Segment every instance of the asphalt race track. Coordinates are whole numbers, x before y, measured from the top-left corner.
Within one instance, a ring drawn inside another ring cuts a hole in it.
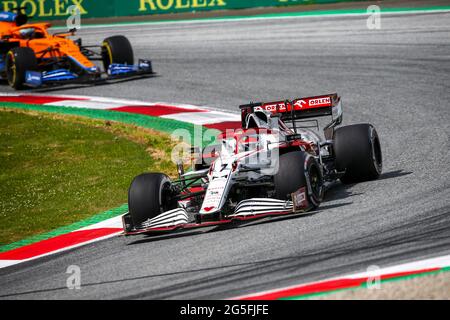
[[[187,233],[183,235],[152,237],[118,237],[89,245],[70,251],[0,270],[0,299],[99,299],[201,299],[224,298],[366,270],[371,265],[383,266],[450,253],[450,104],[450,13],[424,14],[383,16],[381,30],[367,30],[365,17],[310,18],[135,26],[86,29],[79,33],[86,43],[98,43],[109,34],[127,35],[135,46],[136,56],[152,59],[159,77],[88,88],[65,88],[45,93],[88,95],[203,105],[236,111],[239,104],[259,100],[273,100],[335,92],[342,95],[344,103],[344,124],[367,122],[374,124],[380,134],[385,164],[381,180],[349,186],[336,184],[319,210],[310,216],[259,222],[229,230]],[[66,269],[70,264],[81,267],[82,290],[68,290]],[[4,85],[0,90],[11,91]]]

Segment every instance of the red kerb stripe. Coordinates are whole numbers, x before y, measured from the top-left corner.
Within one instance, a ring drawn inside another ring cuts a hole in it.
[[[71,232],[67,234],[62,235],[39,242],[5,252],[0,253],[0,260],[22,260],[31,258],[52,252],[58,250],[79,244],[92,240],[113,234],[122,230],[121,228],[101,228],[97,229],[85,230]]]
[[[206,112],[206,110],[196,109],[191,109],[179,107],[162,105],[155,105],[151,106],[125,106],[116,108],[112,108],[111,110],[144,115],[155,116],[161,116],[179,113],[198,112]]]
[[[241,122],[239,121],[228,121],[224,122],[211,124],[205,124],[204,126],[211,129],[216,129],[222,132],[224,132],[228,129],[237,129],[241,128]]]
[[[283,289],[263,294],[246,296],[241,299],[243,300],[271,300],[292,297],[296,297],[318,293],[323,293],[342,289],[346,289],[359,287],[364,283],[366,283],[369,279],[367,276],[362,278],[350,279],[341,279],[325,281],[306,285],[299,285],[299,286],[287,289]],[[438,268],[428,268],[430,269],[425,269],[410,271],[381,275],[379,279],[384,280],[431,272],[441,270]]]
[[[38,105],[57,102],[62,101],[72,100],[79,101],[83,101],[87,99],[77,98],[69,98],[59,97],[41,96],[21,95],[19,96],[0,96],[0,101],[3,102],[13,102],[29,104],[38,104]]]

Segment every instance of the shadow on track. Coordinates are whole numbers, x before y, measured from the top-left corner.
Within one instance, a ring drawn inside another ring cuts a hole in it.
[[[351,188],[357,184],[344,184],[338,181],[332,184],[328,189],[325,196],[323,203],[329,202],[337,200],[341,200],[352,197],[361,195],[364,193],[352,193]],[[411,174],[414,172],[407,171],[405,172],[402,170],[389,171],[391,172],[382,173],[380,177],[376,181],[391,179],[406,176]],[[320,209],[326,208],[325,206],[321,206]]]
[[[387,172],[386,173],[382,173],[378,180],[382,180],[396,178],[412,174],[414,172],[409,171],[397,170],[393,171]]]
[[[206,232],[205,230],[199,231],[187,230],[183,232],[182,230],[180,231],[175,231],[174,233],[166,234],[160,234],[150,235],[152,234],[146,235],[144,233],[144,238],[139,240],[134,241],[127,244],[127,246],[140,244],[145,243],[162,241],[163,240],[174,239],[183,237],[199,235],[204,233]]]

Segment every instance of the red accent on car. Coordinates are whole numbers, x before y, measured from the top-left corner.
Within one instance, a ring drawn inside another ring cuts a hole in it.
[[[254,108],[255,112],[259,108],[270,112],[274,114],[281,113],[285,113],[293,111],[298,111],[314,109],[329,107],[333,107],[336,102],[339,101],[339,97],[335,94],[327,95],[308,97],[296,99],[291,102],[289,101],[280,101],[264,103]],[[246,110],[242,110],[243,116],[246,114]]]

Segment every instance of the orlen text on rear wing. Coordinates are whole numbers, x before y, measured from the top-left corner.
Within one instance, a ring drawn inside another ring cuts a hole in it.
[[[337,93],[333,94],[309,97],[295,99],[291,101],[287,100],[283,101],[253,103],[240,106],[242,125],[245,126],[245,123],[247,114],[262,110],[268,111],[274,115],[278,115],[284,123],[285,122],[292,121],[295,129],[295,121],[305,119],[326,116],[331,116],[332,120],[323,130],[327,130],[341,124],[343,115],[340,95],[339,97]]]

